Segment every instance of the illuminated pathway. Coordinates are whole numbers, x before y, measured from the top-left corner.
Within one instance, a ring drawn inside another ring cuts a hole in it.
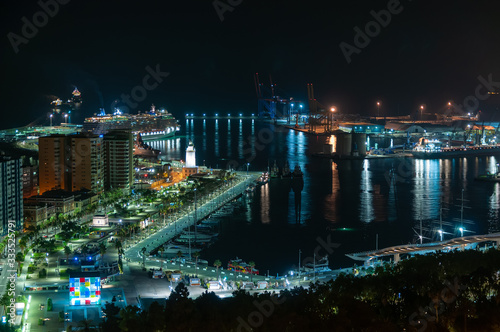
[[[500,244],[500,233],[492,233],[494,234],[477,235],[454,238],[446,241],[420,244],[414,244],[395,246],[377,250],[348,254],[345,255],[352,259],[360,261],[367,261],[378,258],[393,256],[396,263],[400,260],[400,255],[409,254],[407,255],[424,254],[441,250],[442,251],[448,251],[456,249],[460,249],[462,250],[473,245],[488,242],[496,242],[497,248]]]

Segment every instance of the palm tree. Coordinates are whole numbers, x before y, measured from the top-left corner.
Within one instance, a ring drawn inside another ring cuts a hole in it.
[[[67,261],[68,263],[69,257],[69,256],[72,252],[69,246],[67,244],[64,248],[64,254],[66,255]]]
[[[181,258],[183,254],[182,255],[182,251],[179,250],[177,253],[178,260],[179,262],[179,271],[181,271],[180,265],[181,261],[180,257]]]
[[[24,251],[27,245],[27,237],[25,236],[21,238],[19,242],[19,247],[20,245],[21,252],[25,252]]]
[[[250,278],[251,276],[251,281],[253,281],[253,269],[255,266],[255,262],[253,261],[251,261],[247,264],[250,266],[251,272],[250,270],[251,275]]]
[[[115,243],[115,248],[117,249],[119,258],[121,257],[122,249],[122,244],[120,240],[116,240]]]
[[[219,270],[218,272],[220,266],[222,266],[222,264],[220,260],[218,259],[217,258],[214,262],[214,266],[215,266],[217,270],[217,274],[219,277],[219,272],[218,274]]]
[[[197,272],[197,266],[198,258],[200,255],[200,253],[198,252],[194,252],[192,256],[195,258],[195,275]]]
[[[105,243],[103,242],[101,242],[99,246],[99,250],[101,255],[101,267],[102,265],[102,264],[104,260],[104,254],[105,254],[107,249]]]

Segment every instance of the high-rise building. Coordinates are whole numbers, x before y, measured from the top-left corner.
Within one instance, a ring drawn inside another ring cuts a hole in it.
[[[22,167],[23,197],[26,198],[38,194],[38,165],[26,165]]]
[[[78,134],[74,135],[70,135],[71,145],[71,191],[77,191],[85,189],[90,190],[94,193],[98,194],[102,193],[104,186],[104,173],[103,142],[103,138],[99,136],[90,134]]]
[[[21,228],[24,220],[23,211],[22,175],[22,164],[20,159],[16,159],[6,156],[0,156],[0,234],[4,235],[8,234],[9,230],[13,231]],[[14,225],[9,225],[10,223]]]
[[[50,135],[52,136],[40,137],[39,140],[39,190],[40,194],[52,190],[57,189],[71,191],[70,172],[70,145],[68,136],[62,135]]]
[[[59,189],[69,191],[90,190],[98,195],[104,190],[104,177],[103,138],[96,135],[88,134],[77,134],[68,136],[58,135],[53,135],[39,138],[39,155],[40,163],[39,180],[40,194],[50,190]]]
[[[134,175],[133,172],[133,138],[130,130],[112,130],[104,135],[104,174],[105,183],[104,185],[106,190],[113,189],[119,189],[129,190],[132,188]]]

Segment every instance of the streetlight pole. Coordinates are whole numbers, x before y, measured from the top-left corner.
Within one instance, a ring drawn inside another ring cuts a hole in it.
[[[329,110],[331,111],[330,116],[330,122],[329,131],[332,131],[333,129],[333,115],[336,110],[336,109],[337,108],[333,107]]]
[[[315,256],[315,251],[313,254],[313,278],[314,282],[316,278],[315,261],[316,263]]]
[[[421,122],[423,119],[423,115],[424,105],[421,105],[420,108],[421,113],[420,111],[421,114],[420,118]]]
[[[247,165],[247,178],[248,176],[248,172],[250,163],[247,163],[246,167]]]
[[[299,254],[298,269],[298,275],[299,283],[300,285],[301,269],[301,253],[302,253],[300,249],[298,250]]]
[[[377,117],[380,117],[380,106],[381,104],[378,100],[376,104],[377,106]]]
[[[50,117],[50,125],[52,128],[52,122],[53,114],[50,114],[49,119]]]

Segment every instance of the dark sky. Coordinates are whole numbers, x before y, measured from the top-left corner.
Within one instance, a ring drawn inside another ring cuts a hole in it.
[[[371,39],[369,44],[352,57],[349,65],[339,46],[342,41],[354,45],[354,27],[364,28],[367,23],[374,20],[370,12],[385,9],[391,1],[233,1],[233,10],[224,12],[224,21],[220,20],[212,1],[115,1],[71,0],[58,8],[58,12],[39,28],[37,34],[18,46],[16,54],[7,35],[11,32],[22,37],[23,17],[32,23],[42,9],[37,1],[3,1],[0,10],[1,33],[2,99],[3,120],[0,128],[25,125],[37,119],[46,121],[52,96],[67,99],[76,85],[85,99],[79,118],[96,113],[101,106],[110,112],[112,102],[142,83],[147,66],[171,73],[133,111],[149,109],[151,103],[164,107],[179,117],[186,113],[204,113],[228,111],[252,113],[257,111],[253,74],[259,72],[264,83],[269,84],[269,73],[278,85],[280,95],[307,101],[306,83],[314,83],[316,97],[324,106],[336,105],[342,113],[375,114],[375,100],[382,99],[384,112],[406,114],[415,111],[422,102],[430,110],[441,111],[449,99],[461,105],[466,97],[475,95],[479,74],[500,82],[499,60],[500,56],[500,2],[484,0],[471,1],[443,0],[438,2],[407,0],[400,3],[401,13],[392,15],[390,23]],[[492,118],[500,119],[495,113],[500,96],[492,96],[478,106]]]

